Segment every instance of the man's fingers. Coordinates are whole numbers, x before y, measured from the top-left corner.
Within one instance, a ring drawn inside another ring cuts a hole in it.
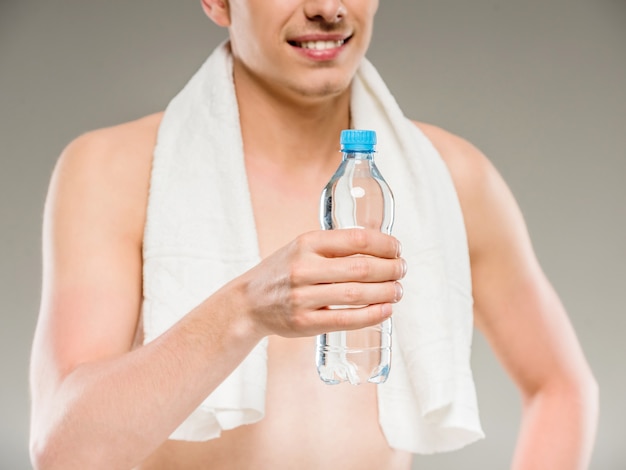
[[[394,237],[375,230],[367,229],[351,228],[353,229],[342,229],[323,231],[310,232],[298,238],[300,242],[306,244],[314,251],[323,256],[330,257],[344,257],[359,254],[369,255],[375,257],[392,259],[400,256],[401,248],[399,241]]]
[[[392,312],[392,305],[388,303],[374,304],[356,308],[330,308],[313,311],[308,314],[307,325],[310,334],[317,334],[334,331],[353,330],[375,325],[380,323],[391,316]]]
[[[355,307],[373,304],[396,303],[402,298],[403,292],[402,286],[397,280],[378,283],[365,283],[353,282],[308,286],[297,289],[292,296],[293,306],[300,311],[313,311],[330,306],[344,305]]]
[[[388,259],[384,259],[367,256],[356,255],[348,257],[327,259],[320,260],[320,268],[317,272],[317,283],[359,282],[370,283],[400,280],[405,276],[407,267],[405,259],[400,258]]]
[[[357,229],[338,230],[310,232],[299,237],[293,246],[297,252],[304,256],[297,256],[291,264],[289,278],[293,286],[343,282],[382,282],[402,279],[406,273],[406,262],[399,257],[400,243],[393,237],[373,230]]]
[[[292,265],[290,279],[294,286],[349,282],[356,282],[371,283],[400,280],[405,276],[407,267],[406,261],[401,258],[388,259],[362,255],[355,255],[347,257],[337,258],[310,257]]]

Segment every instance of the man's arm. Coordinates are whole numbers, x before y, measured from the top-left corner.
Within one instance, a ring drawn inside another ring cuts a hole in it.
[[[519,388],[523,399],[523,421],[512,469],[584,469],[588,466],[595,437],[598,406],[597,386],[561,302],[540,267],[532,248],[522,215],[507,186],[489,161],[474,147],[464,140],[435,127],[419,124],[420,128],[429,136],[448,166],[459,196],[467,230],[470,252],[476,324],[485,335],[496,354]]]
[[[45,209],[42,303],[33,346],[30,376],[32,392],[31,449],[33,463],[36,469],[130,469],[149,455],[224,380],[263,336],[271,334],[307,336],[327,331],[357,328],[378,323],[391,314],[390,304],[398,300],[396,281],[404,274],[404,262],[399,257],[399,244],[393,237],[369,230],[319,231],[304,234],[210,296],[157,339],[144,346],[132,348],[140,313],[142,268],[141,250],[152,151],[158,118],[153,118],[88,134],[68,146],[54,172]],[[327,310],[324,306],[337,304],[372,305],[350,310]],[[367,253],[372,257],[352,258],[355,253]]]
[[[203,321],[200,310],[220,311],[207,304],[154,343],[131,352],[141,304],[141,235],[143,228],[150,162],[148,147],[153,145],[154,139],[139,134],[150,134],[155,123],[143,122],[83,135],[65,150],[57,165],[51,183],[44,216],[44,266],[41,309],[33,346],[31,369],[32,408],[31,433],[31,454],[35,468],[130,468],[168,435],[202,398],[202,388],[211,389],[210,381],[218,382],[254,344],[254,339],[242,335],[237,323],[216,313],[214,322]],[[219,337],[219,342],[193,341],[203,335]],[[205,361],[202,354],[223,356],[221,361]],[[226,342],[240,346],[227,354],[223,351]],[[221,370],[207,373],[207,363],[220,366]],[[192,376],[205,379],[189,381]]]

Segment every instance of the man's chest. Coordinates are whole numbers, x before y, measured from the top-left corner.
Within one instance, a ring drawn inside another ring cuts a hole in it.
[[[293,240],[299,235],[306,232],[319,229],[319,200],[321,191],[325,182],[321,181],[309,181],[305,179],[298,181],[283,181],[269,180],[261,175],[251,173],[248,177],[251,200],[261,258],[264,258]]]

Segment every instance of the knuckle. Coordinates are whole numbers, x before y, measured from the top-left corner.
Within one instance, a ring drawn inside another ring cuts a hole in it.
[[[299,289],[294,289],[290,291],[289,297],[289,301],[290,307],[292,312],[298,312],[302,307],[305,302],[303,292]],[[294,318],[298,318],[298,315],[294,315]]]
[[[369,241],[369,237],[367,231],[362,229],[351,229],[349,233],[350,241],[353,246],[358,250],[362,250],[368,247]]]
[[[306,329],[307,325],[306,318],[302,315],[301,315],[295,314],[297,315],[293,315],[290,319],[290,325],[292,330],[297,331],[301,331]]]
[[[334,314],[333,323],[337,326],[339,330],[349,329],[350,325],[350,319],[348,315],[345,310],[333,310]]]
[[[352,258],[350,266],[350,271],[352,275],[357,280],[361,280],[366,279],[370,275],[371,269],[370,264],[366,258],[360,257],[362,258]]]
[[[300,261],[296,261],[290,265],[289,274],[289,281],[291,286],[297,286],[303,284],[304,280],[306,277],[306,271],[307,269],[305,263]]]
[[[294,239],[292,243],[293,245],[294,250],[299,253],[304,251],[307,250],[310,245],[310,235],[307,233],[303,233],[305,234],[301,234]]]
[[[344,297],[347,303],[358,303],[361,299],[361,293],[360,289],[356,286],[352,285],[349,285],[345,287],[344,292]]]

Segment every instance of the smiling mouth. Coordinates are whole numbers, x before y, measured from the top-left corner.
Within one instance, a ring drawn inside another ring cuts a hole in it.
[[[326,50],[338,48],[344,44],[349,41],[350,37],[340,40],[328,40],[306,41],[298,42],[300,41],[288,41],[289,44],[295,47],[304,49],[321,50]]]

